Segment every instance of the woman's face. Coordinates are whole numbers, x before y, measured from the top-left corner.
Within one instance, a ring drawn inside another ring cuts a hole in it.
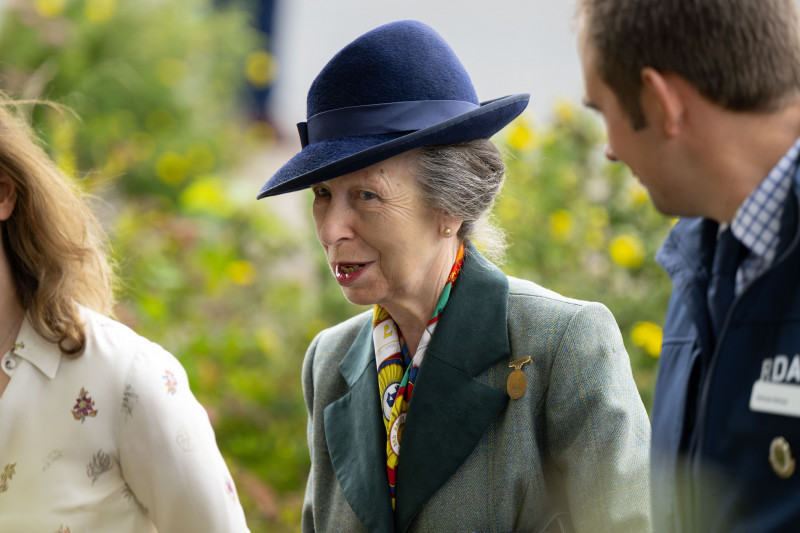
[[[392,307],[426,298],[447,276],[451,267],[453,245],[456,239],[443,238],[444,220],[426,207],[419,196],[418,185],[411,172],[417,156],[415,150],[388,159],[370,167],[317,184],[312,187],[314,194],[313,213],[318,237],[326,253],[328,262],[347,299],[353,303],[361,305],[380,304],[392,314]]]

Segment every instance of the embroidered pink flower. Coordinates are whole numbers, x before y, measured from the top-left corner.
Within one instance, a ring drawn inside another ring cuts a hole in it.
[[[235,503],[236,500],[236,494],[232,479],[226,479],[225,482],[225,488],[228,495]]]
[[[63,526],[63,523],[55,533],[71,533],[70,528],[68,527]]]
[[[94,417],[97,415],[97,411],[94,407],[95,402],[91,398],[86,390],[82,386],[78,397],[74,406],[72,409],[72,413],[75,420],[79,420],[83,423],[87,417]]]
[[[163,377],[168,394],[173,395],[176,393],[177,387],[177,380],[173,373],[169,370],[166,370]]]

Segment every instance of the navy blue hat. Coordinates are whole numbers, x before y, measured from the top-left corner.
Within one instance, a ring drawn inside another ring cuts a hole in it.
[[[448,44],[431,27],[416,21],[401,21],[384,25],[361,36],[344,48],[330,60],[313,82],[307,96],[307,122],[298,124],[302,150],[273,175],[259,192],[258,199],[307,188],[316,183],[362,169],[411,149],[423,146],[455,143],[492,136],[522,112],[529,101],[529,94],[518,94],[480,103],[468,74]]]

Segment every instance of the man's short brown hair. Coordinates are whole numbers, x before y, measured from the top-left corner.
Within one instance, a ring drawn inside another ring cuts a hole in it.
[[[642,82],[641,71],[646,67],[679,75],[696,87],[705,97],[727,109],[737,111],[766,111],[779,108],[800,93],[800,27],[795,0],[578,0],[578,7],[582,44],[591,51],[599,76],[614,92],[636,128],[644,127],[645,123],[639,100]]]

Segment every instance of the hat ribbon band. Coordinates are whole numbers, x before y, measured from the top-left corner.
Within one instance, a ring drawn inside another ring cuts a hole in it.
[[[302,122],[297,125],[302,146],[334,138],[379,134],[409,132],[426,128],[481,107],[473,102],[453,100],[427,100],[425,101],[407,101],[346,107],[318,113],[309,118],[307,122]]]

